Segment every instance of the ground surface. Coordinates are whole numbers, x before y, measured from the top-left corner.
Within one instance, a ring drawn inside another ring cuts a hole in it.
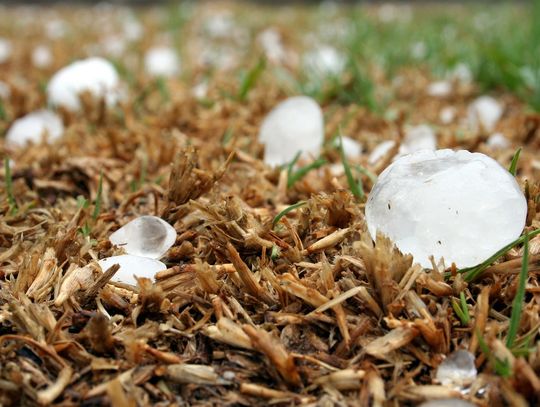
[[[368,155],[382,140],[401,140],[406,124],[430,124],[436,131],[438,148],[462,148],[487,153],[507,167],[517,147],[523,147],[516,175],[529,200],[528,231],[539,228],[540,137],[538,48],[526,6],[427,8],[340,8],[328,3],[316,8],[272,8],[230,4],[152,8],[133,11],[102,5],[91,8],[0,8],[0,36],[13,44],[10,57],[0,65],[0,79],[10,91],[0,99],[0,135],[20,116],[46,106],[45,86],[53,73],[74,59],[98,54],[113,60],[126,86],[126,98],[120,106],[108,109],[87,97],[83,114],[62,113],[66,131],[58,142],[15,149],[0,142],[2,153],[14,164],[9,178],[3,166],[0,193],[0,405],[173,405],[413,405],[437,397],[461,397],[483,406],[536,405],[540,402],[539,236],[530,240],[529,273],[517,337],[509,350],[506,343],[524,250],[518,244],[473,280],[454,270],[421,270],[382,239],[373,246],[364,221],[364,202],[376,176],[391,160],[393,152],[372,166]],[[260,159],[264,148],[255,141],[262,118],[280,99],[301,93],[317,97],[325,111],[326,143],[322,156],[327,163],[293,182],[298,173],[266,167]],[[107,283],[95,261],[122,251],[110,245],[108,235],[134,217],[154,213],[173,224],[179,237],[165,259],[168,269],[158,274],[156,284],[141,279],[137,288]],[[434,372],[445,356],[461,347],[475,354],[479,375],[466,393],[435,383]],[[142,54],[148,47],[162,42],[177,48],[182,58],[182,74],[171,79],[152,79],[143,71]],[[504,105],[504,114],[493,131],[472,130],[465,124],[467,105],[479,95],[489,93]],[[308,74],[301,55],[320,43],[331,44],[346,55],[346,67],[339,75]],[[339,131],[361,142],[365,153],[349,160],[355,181],[363,185],[353,197],[346,175],[331,173],[331,164],[342,164],[333,140]],[[287,53],[282,60],[265,59],[257,35],[270,26],[280,34]],[[32,66],[31,51],[37,45],[48,44],[55,58],[44,69]],[[442,98],[428,95],[428,84],[445,77],[452,83],[452,92]],[[510,147],[493,150],[485,141],[497,131],[510,140]],[[229,25],[217,35],[204,26],[217,15]],[[470,67],[471,80],[451,74],[460,62]],[[128,24],[139,24],[144,34],[127,42]],[[301,200],[307,203],[277,220],[278,213]],[[441,109],[452,106],[456,118],[442,122]],[[195,96],[192,88],[202,83],[206,90]]]

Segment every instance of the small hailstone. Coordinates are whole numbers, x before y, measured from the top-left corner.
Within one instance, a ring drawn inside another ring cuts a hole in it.
[[[315,100],[306,96],[295,96],[287,99],[276,106],[266,117],[261,126],[259,134],[259,141],[265,145],[264,162],[273,166],[286,164],[293,160],[297,153],[301,152],[305,155],[319,156],[324,137],[324,127],[322,110]]]
[[[500,150],[508,148],[511,144],[509,140],[501,133],[495,133],[488,138],[486,142],[487,146],[494,150]]]
[[[422,403],[419,407],[476,407],[476,405],[467,401],[461,399],[455,398],[451,398],[447,399],[441,399],[433,400]]]
[[[111,279],[111,281],[119,282],[132,285],[137,285],[137,281],[134,277],[143,277],[153,279],[155,274],[166,269],[166,265],[160,261],[154,259],[132,255],[125,255],[113,256],[99,260],[98,263],[103,271],[104,272],[113,265],[119,264],[120,268]]]
[[[475,358],[473,354],[465,350],[460,349],[449,355],[438,367],[436,373],[436,380],[444,386],[461,387],[471,384],[475,379],[477,375],[477,370],[475,366]]]
[[[304,66],[309,70],[317,74],[338,75],[342,72],[345,66],[345,57],[333,47],[329,46],[321,46],[307,53],[304,57]]]
[[[206,98],[208,93],[208,87],[209,89],[208,82],[206,81],[202,81],[196,85],[191,89],[192,93],[192,94],[196,99],[201,100]]]
[[[12,45],[10,41],[6,39],[2,38],[0,38],[0,64],[5,62],[10,58],[12,51]]]
[[[362,153],[363,147],[359,142],[352,138],[347,136],[342,136],[341,139],[343,149],[345,156],[349,158],[353,158],[358,157]],[[339,139],[336,139],[336,145],[339,146]]]
[[[374,165],[381,159],[387,155],[388,153],[397,143],[393,140],[386,140],[377,145],[370,154],[368,158],[368,162],[370,165]]]
[[[468,119],[470,126],[476,129],[481,126],[485,131],[492,131],[496,125],[503,113],[503,108],[497,100],[489,96],[481,96],[474,101],[468,108]]]
[[[510,173],[493,159],[483,154],[464,151],[447,150],[421,151],[399,158],[382,172],[371,192],[366,207],[366,218],[370,235],[374,238],[378,231],[390,238],[402,252],[412,254],[415,261],[427,268],[432,267],[429,258],[432,254],[437,262],[442,256],[448,266],[452,263],[461,268],[479,264],[498,250],[519,237],[524,226],[527,212],[527,202],[516,181]]]
[[[169,47],[159,46],[150,49],[146,52],[144,60],[145,68],[148,73],[153,76],[173,77],[179,73],[181,65],[180,60],[175,50]]]
[[[47,94],[49,103],[54,106],[62,106],[70,110],[79,110],[81,106],[79,96],[82,92],[89,92],[95,97],[105,99],[107,105],[114,105],[120,98],[118,73],[110,62],[102,58],[96,57],[92,57],[87,59],[76,61],[64,67],[54,74],[47,87]]]
[[[463,63],[458,63],[452,70],[449,75],[451,79],[456,79],[462,83],[467,84],[471,82],[473,78],[473,76],[472,72],[470,68],[467,64]]]
[[[33,49],[31,57],[33,65],[38,68],[46,68],[51,65],[53,60],[53,56],[51,51],[49,47],[43,45],[39,45]]]
[[[156,259],[161,258],[174,243],[176,239],[176,231],[170,224],[155,216],[141,216],[131,221],[110,235],[109,240],[116,246],[123,247],[128,254]]]
[[[6,143],[13,146],[22,147],[28,142],[39,143],[45,134],[50,143],[61,136],[64,130],[62,121],[59,116],[52,112],[47,110],[38,110],[14,121],[6,135]]]
[[[418,59],[422,59],[426,56],[427,52],[427,47],[425,43],[421,41],[417,41],[419,42],[416,42],[411,45],[410,52],[413,58]]]
[[[64,37],[67,31],[66,23],[62,20],[58,19],[54,19],[46,21],[45,26],[45,31],[48,38],[53,39],[58,39]]]
[[[234,30],[235,24],[231,14],[228,12],[222,11],[224,12],[219,12],[208,17],[204,24],[204,28],[210,37],[217,39],[221,39],[229,37]]]
[[[404,138],[400,146],[399,153],[400,156],[422,150],[436,150],[436,137],[431,127],[424,125],[419,125],[406,128]]]
[[[444,81],[437,81],[430,84],[429,85],[427,89],[427,93],[429,96],[442,98],[450,95],[452,91],[452,85],[450,82],[446,81],[442,80]]]
[[[286,52],[283,46],[280,33],[276,30],[272,28],[267,28],[258,35],[257,40],[261,46],[267,58],[274,63],[278,63],[284,61],[286,57]]]
[[[443,108],[442,108],[439,114],[439,118],[442,123],[445,124],[449,124],[454,121],[454,120],[456,116],[456,108],[452,106],[447,106]]]

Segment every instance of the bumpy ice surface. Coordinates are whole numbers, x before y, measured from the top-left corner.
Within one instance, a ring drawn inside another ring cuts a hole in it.
[[[324,134],[323,114],[321,108],[312,98],[304,96],[298,96],[289,98],[277,105],[267,116],[262,123],[258,138],[265,146],[264,162],[270,165],[282,165],[291,161],[300,150],[306,156],[318,156],[323,142]]]
[[[109,239],[111,243],[117,246],[123,247],[128,254],[156,259],[161,258],[174,243],[176,239],[176,232],[174,228],[160,218],[153,216],[141,216],[131,221],[110,235]]]
[[[519,236],[525,224],[527,209],[526,200],[517,183],[508,171],[491,158],[481,153],[471,153],[467,151],[438,150],[434,151],[420,151],[397,160],[383,171],[369,196],[366,208],[366,217],[370,235],[374,238],[378,231],[392,239],[402,252],[413,254],[415,261],[426,267],[431,267],[429,256],[433,255],[436,261],[443,257],[447,266],[453,262],[459,267],[473,266],[483,261]]]

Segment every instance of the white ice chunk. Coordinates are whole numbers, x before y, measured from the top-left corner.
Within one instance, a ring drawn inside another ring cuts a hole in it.
[[[113,265],[119,264],[120,268],[112,278],[111,281],[119,282],[132,285],[137,285],[137,281],[134,277],[143,277],[153,279],[156,273],[161,271],[166,270],[166,265],[158,260],[131,255],[119,255],[99,260],[98,263],[104,272]]]
[[[436,150],[436,138],[432,128],[427,125],[419,125],[405,128],[405,136],[400,146],[399,153],[400,156],[422,150]]]
[[[33,65],[38,68],[47,68],[52,64],[53,60],[53,56],[50,48],[44,45],[38,45],[33,49],[31,57]]]
[[[476,407],[476,405],[467,401],[461,399],[455,398],[449,399],[443,399],[433,400],[422,403],[419,407]]]
[[[446,150],[422,151],[399,158],[382,172],[371,192],[366,207],[366,218],[370,235],[374,238],[378,231],[390,238],[402,252],[412,254],[416,262],[427,268],[431,266],[429,256],[433,255],[436,261],[444,256],[446,266],[454,262],[458,268],[478,265],[498,250],[519,237],[524,226],[527,212],[526,200],[516,181],[509,172],[494,160],[484,154],[465,151]]]
[[[450,95],[452,91],[452,84],[448,81],[443,81],[438,81],[430,83],[427,88],[427,93],[429,96],[442,98]]]
[[[454,120],[456,116],[456,108],[452,106],[447,106],[443,108],[442,108],[440,112],[439,117],[440,121],[444,124],[449,124],[454,121]]]
[[[475,379],[477,375],[477,370],[475,366],[475,358],[473,354],[465,350],[461,349],[449,355],[438,367],[436,373],[436,380],[443,385],[460,388],[471,384]]]
[[[10,97],[11,93],[11,92],[10,88],[8,84],[2,81],[0,81],[0,98],[3,99],[7,99]]]
[[[474,101],[468,108],[468,119],[470,126],[474,129],[479,129],[480,126],[486,131],[492,131],[503,114],[503,106],[496,100],[489,96],[481,96]]]
[[[324,137],[323,113],[316,101],[309,97],[303,96],[295,96],[287,99],[276,106],[266,117],[261,126],[259,134],[259,141],[265,145],[264,162],[272,166],[282,165],[292,161],[298,152],[302,152],[304,156],[319,156]]]
[[[173,77],[179,73],[181,66],[180,59],[175,50],[169,47],[163,46],[157,46],[150,49],[146,52],[144,60],[145,68],[148,73],[153,76]]]
[[[123,247],[128,254],[156,259],[161,258],[174,243],[176,239],[176,231],[172,226],[158,217],[154,216],[141,216],[131,221],[110,235],[109,240],[116,246]]]
[[[345,66],[345,57],[337,50],[333,47],[325,45],[324,46],[320,46],[313,50],[305,54],[303,63],[306,69],[316,74],[323,75],[339,75],[343,70]]]
[[[463,63],[458,63],[449,73],[449,78],[457,80],[463,84],[467,84],[471,82],[473,78],[472,72],[470,68],[467,64]]]
[[[0,38],[0,64],[5,62],[11,57],[12,51],[12,45],[10,41],[6,39],[2,38]]]
[[[21,147],[25,145],[29,142],[38,143],[41,141],[43,136],[46,136],[48,141],[51,142],[57,139],[63,134],[64,128],[61,118],[53,112],[46,110],[38,110],[14,121],[6,135],[6,143],[13,146]]]
[[[381,159],[387,155],[391,149],[395,146],[396,142],[393,140],[386,140],[377,145],[370,154],[368,158],[369,165],[374,165]]]
[[[487,146],[494,150],[500,150],[505,149],[510,147],[511,145],[510,141],[501,133],[494,133],[488,138],[486,142]]]
[[[351,158],[356,158],[362,153],[363,149],[362,144],[350,137],[346,136],[342,136],[341,139],[342,144],[344,153],[346,157]],[[337,139],[335,143],[339,143],[339,139]]]
[[[263,31],[257,36],[257,41],[261,46],[267,58],[274,63],[278,63],[284,61],[286,57],[286,52],[283,45],[280,33],[276,30],[272,28],[268,28]]]
[[[113,65],[108,61],[99,57],[93,57],[83,60],[76,61],[56,72],[51,79],[47,88],[47,94],[49,103],[54,106],[63,106],[70,110],[79,110],[81,106],[79,96],[82,92],[90,92],[95,98],[104,98],[108,106],[116,104],[121,95],[118,75]]]

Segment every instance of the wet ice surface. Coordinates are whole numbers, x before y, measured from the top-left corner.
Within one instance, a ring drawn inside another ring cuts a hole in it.
[[[119,282],[133,285],[137,285],[137,281],[134,276],[154,279],[155,274],[160,271],[166,270],[166,265],[158,260],[131,255],[122,255],[106,258],[98,261],[98,263],[104,272],[115,264],[119,264],[120,268],[119,269],[112,278],[111,281]]]
[[[312,156],[317,157],[320,153],[324,137],[323,113],[316,101],[309,97],[303,96],[295,96],[287,99],[276,106],[266,117],[261,126],[259,134],[259,141],[265,145],[264,162],[273,166],[282,165],[291,162],[299,151],[305,156]]]
[[[425,402],[419,405],[419,407],[475,407],[475,404],[469,402],[461,399],[453,398],[445,399],[433,400]]]
[[[81,106],[79,97],[81,93],[88,92],[97,98],[104,98],[108,105],[113,105],[118,102],[120,94],[119,89],[120,84],[118,75],[113,65],[105,59],[97,57],[93,57],[83,60],[76,61],[56,72],[51,79],[47,88],[47,95],[49,103],[54,106],[62,106],[70,110],[79,110]]]
[[[28,114],[25,116],[14,121],[6,135],[6,143],[12,146],[22,147],[29,142],[36,143],[41,142],[43,136],[46,136],[48,141],[51,142],[60,137],[64,130],[63,123],[59,116],[52,112],[47,110],[40,110]]]
[[[412,254],[416,262],[427,268],[432,267],[429,258],[432,254],[437,262],[443,256],[447,267],[453,262],[459,267],[473,266],[485,260],[501,248],[519,237],[524,226],[527,210],[527,203],[514,177],[494,160],[483,154],[449,150],[427,151],[423,150],[397,160],[384,170],[370,194],[366,207],[366,218],[370,235],[374,238],[378,231],[392,239],[402,252]]]
[[[469,385],[477,377],[477,370],[475,366],[475,360],[474,355],[467,351],[460,349],[447,356],[447,358],[438,366],[435,379],[441,384],[446,386],[461,387]]]
[[[110,235],[109,239],[112,244],[124,248],[127,254],[155,259],[161,258],[174,243],[176,239],[176,232],[174,228],[160,218],[153,216],[141,216],[128,223]]]

